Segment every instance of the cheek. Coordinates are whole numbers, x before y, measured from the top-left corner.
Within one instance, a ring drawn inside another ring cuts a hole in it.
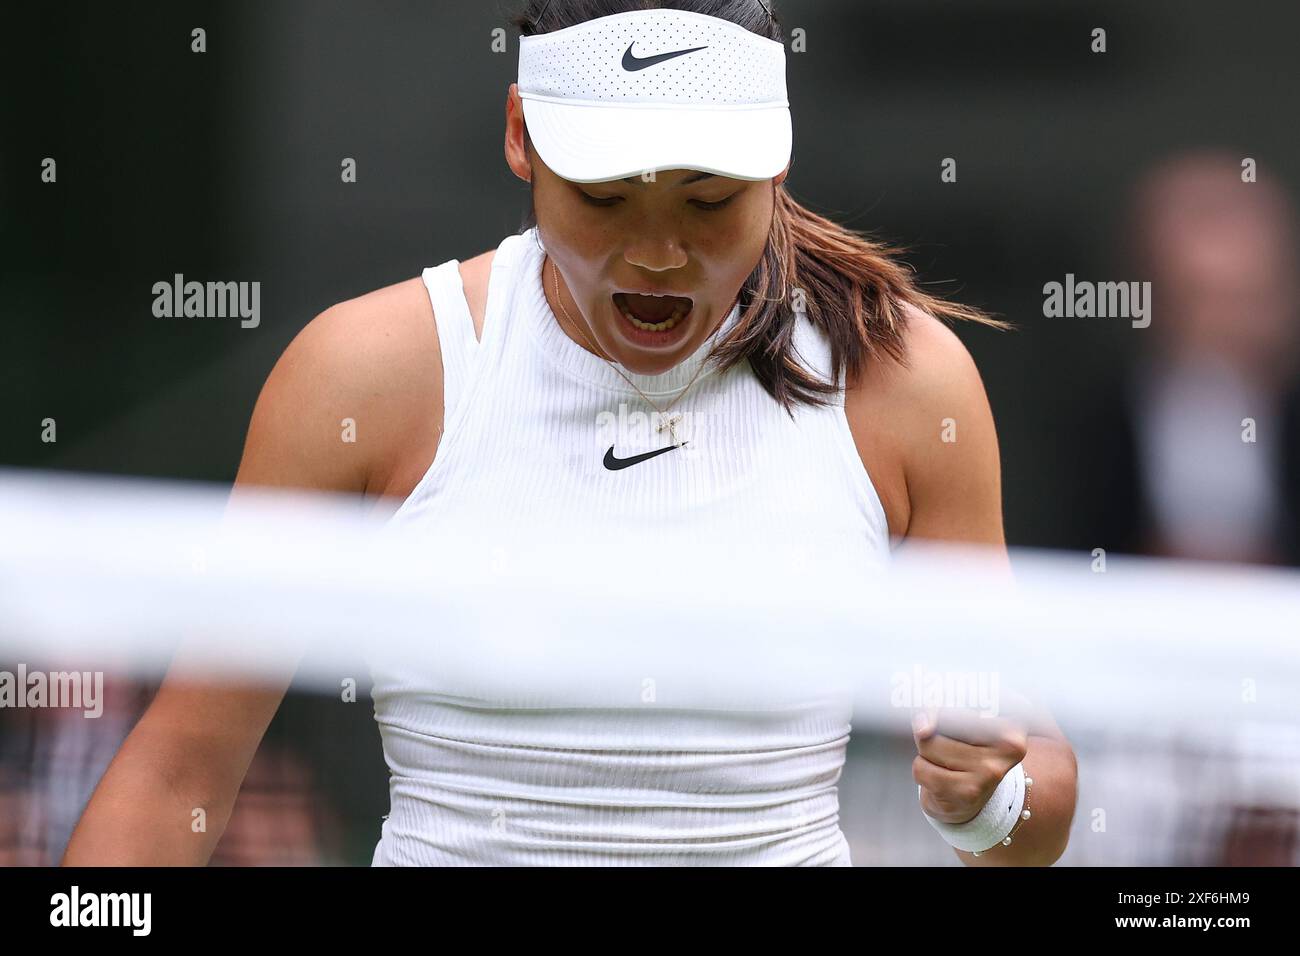
[[[602,212],[596,208],[586,209],[567,201],[543,201],[540,195],[536,202],[536,213],[544,245],[549,256],[555,260],[572,280],[580,281],[598,272],[610,240],[608,223],[602,223],[590,214]]]
[[[604,210],[590,205],[576,198],[565,183],[548,173],[544,178],[540,177],[534,186],[533,202],[536,218],[543,231],[548,250],[553,250],[558,259],[567,251],[581,255],[584,248],[589,249],[600,244],[598,236],[608,228],[608,218],[602,219],[600,215]]]
[[[739,200],[733,207],[714,214],[706,214],[698,218],[697,245],[706,255],[737,259],[755,258],[765,245],[772,220],[773,202],[769,195],[756,193]]]
[[[745,226],[746,238],[751,249],[756,249],[755,255],[765,247],[772,223],[774,211],[774,197],[769,193],[764,193],[759,201],[753,203],[748,206]]]
[[[744,282],[756,266],[766,246],[770,228],[771,202],[750,204],[715,227],[702,230],[697,238],[696,245],[697,254],[717,281],[716,288],[730,292]]]

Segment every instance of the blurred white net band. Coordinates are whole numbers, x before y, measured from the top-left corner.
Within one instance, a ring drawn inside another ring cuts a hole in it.
[[[190,665],[242,679],[272,678],[297,665],[297,684],[333,693],[360,652],[377,667],[416,668],[467,694],[584,706],[634,705],[651,679],[659,706],[773,706],[830,690],[852,694],[856,721],[901,725],[931,691],[949,706],[952,692],[987,687],[1034,693],[1060,721],[1141,734],[1145,728],[1227,732],[1243,722],[1300,723],[1300,575],[1288,572],[1111,558],[1102,570],[1092,554],[1014,553],[1014,585],[971,553],[907,548],[889,568],[847,567],[816,552],[774,557],[761,547],[761,520],[751,541],[704,542],[668,533],[619,542],[585,540],[568,529],[447,529],[417,535],[362,513],[354,499],[286,493],[246,494],[229,508],[227,489],[0,471],[0,660],[162,673],[183,641]]]

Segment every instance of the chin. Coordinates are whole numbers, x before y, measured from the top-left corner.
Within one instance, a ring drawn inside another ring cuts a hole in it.
[[[641,375],[652,376],[664,374],[679,364],[685,358],[690,355],[692,351],[687,351],[680,355],[665,356],[661,355],[649,355],[642,351],[626,349],[622,355],[616,353],[613,358],[628,371]]]

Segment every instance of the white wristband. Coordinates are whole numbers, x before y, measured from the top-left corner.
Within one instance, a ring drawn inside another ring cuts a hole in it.
[[[923,816],[950,845],[965,852],[981,853],[997,845],[1007,838],[1015,826],[1024,807],[1026,787],[1023,763],[1019,763],[1006,774],[989,800],[973,819],[961,824],[950,824],[938,821],[922,810]],[[923,789],[918,786],[918,799]]]

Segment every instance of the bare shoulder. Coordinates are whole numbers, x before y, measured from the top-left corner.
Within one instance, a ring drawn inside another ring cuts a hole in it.
[[[394,450],[406,442],[437,434],[441,426],[441,360],[432,308],[421,278],[415,277],[331,306],[312,319],[290,343],[267,379],[254,410],[237,482],[249,484],[296,486],[329,490],[373,493],[394,466]]]
[[[404,365],[403,356],[411,347],[423,352],[437,347],[437,336],[429,337],[435,318],[422,278],[415,277],[333,305],[316,316],[299,334],[286,351],[284,359],[319,363],[321,369],[343,374],[347,381],[339,384],[366,385],[377,371],[387,368],[400,375]]]
[[[904,333],[904,357],[902,362],[885,359],[873,364],[860,381],[852,384],[846,398],[887,402],[910,414],[924,414],[924,410],[970,401],[983,394],[983,384],[970,353],[955,332],[945,323],[916,307],[908,305],[904,309],[907,321]]]
[[[980,501],[988,499],[990,483],[997,486],[999,479],[996,433],[982,379],[971,355],[958,336],[945,323],[914,307],[907,306],[903,361],[880,359],[846,389],[845,410],[855,441],[889,516],[891,533],[899,536],[917,533],[920,528],[914,520],[918,505],[928,499],[969,493],[974,485],[982,486]]]

